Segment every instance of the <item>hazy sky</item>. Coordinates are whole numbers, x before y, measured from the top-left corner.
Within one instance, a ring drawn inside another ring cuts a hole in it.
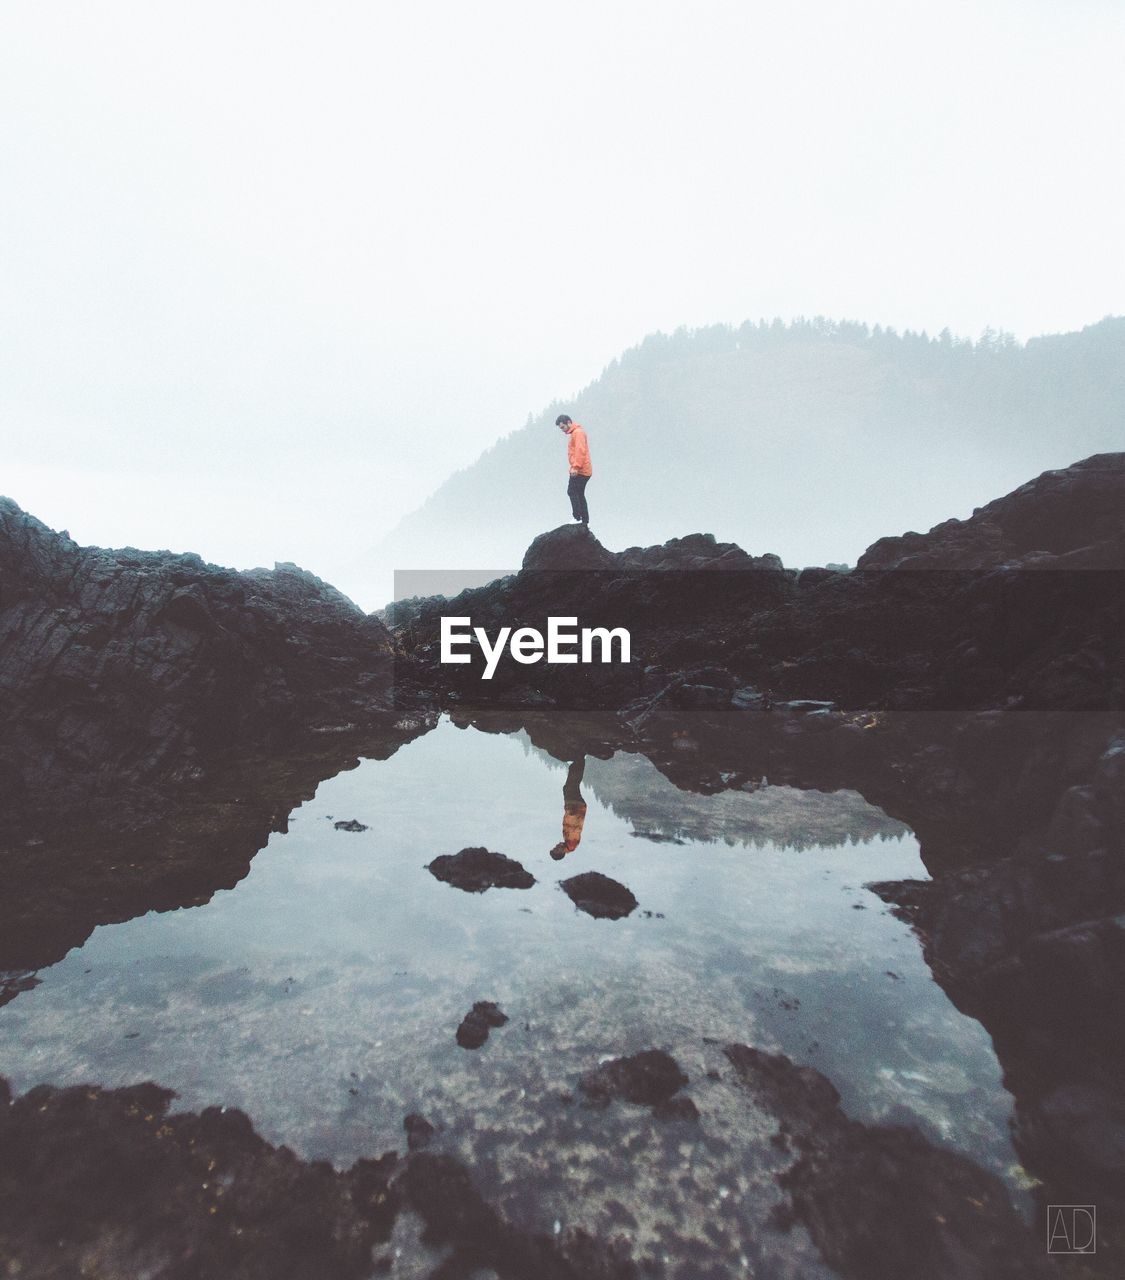
[[[1125,7],[1116,0],[1038,0],[660,3],[200,3],[7,0],[0,16],[0,490],[81,541],[193,549],[236,566],[290,558],[339,581],[351,560],[446,476],[549,402],[575,391],[650,330],[813,313],[975,335],[987,324],[1027,337],[1125,312],[1122,160],[1125,155]]]

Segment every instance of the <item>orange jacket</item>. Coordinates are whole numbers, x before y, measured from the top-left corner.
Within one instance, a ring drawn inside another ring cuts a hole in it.
[[[563,839],[567,852],[575,851],[580,842],[588,806],[582,801],[574,804],[568,803],[564,805],[564,814],[562,826]]]
[[[592,476],[592,468],[586,434],[583,428],[578,424],[572,423],[567,431],[568,443],[568,461],[571,475]]]

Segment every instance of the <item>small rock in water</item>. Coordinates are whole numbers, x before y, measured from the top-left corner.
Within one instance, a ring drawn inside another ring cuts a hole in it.
[[[526,889],[535,885],[535,879],[520,863],[501,854],[481,847],[465,848],[455,855],[441,855],[426,867],[437,879],[470,893],[481,893],[492,887]]]
[[[596,918],[618,919],[629,915],[638,905],[638,901],[627,887],[599,872],[586,872],[561,882],[561,886],[578,909]]]
[[[351,832],[362,832],[368,830],[367,826],[354,819],[337,821],[333,825],[336,830]]]
[[[503,1026],[509,1019],[494,1002],[482,1001],[476,1003],[462,1021],[456,1032],[457,1043],[462,1047],[468,1049],[477,1049],[485,1043],[492,1028]]]

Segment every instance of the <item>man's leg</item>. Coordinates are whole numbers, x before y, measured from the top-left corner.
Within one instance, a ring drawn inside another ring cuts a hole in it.
[[[568,490],[571,496],[573,514],[575,518],[585,525],[589,523],[589,513],[585,495],[585,489],[590,477],[584,476],[572,476]]]
[[[573,517],[577,520],[589,519],[587,512],[584,518],[585,504],[583,493],[586,477],[576,476],[570,476],[567,491],[571,504]]]

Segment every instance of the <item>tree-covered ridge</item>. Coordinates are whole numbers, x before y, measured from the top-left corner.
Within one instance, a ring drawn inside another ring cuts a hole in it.
[[[451,478],[386,541],[383,552],[395,567],[515,564],[534,534],[570,518],[564,494],[566,468],[553,418],[564,409],[588,428],[595,473],[589,492],[593,527],[608,545],[624,546],[702,530],[739,542],[755,554],[776,550],[789,564],[855,560],[866,545],[889,530],[924,529],[951,515],[961,515],[1039,471],[1125,445],[1125,318],[1109,318],[1075,333],[1039,337],[1022,344],[1008,334],[987,331],[976,341],[821,318],[774,320],[653,334],[612,362],[597,380],[570,401],[554,403]]]

